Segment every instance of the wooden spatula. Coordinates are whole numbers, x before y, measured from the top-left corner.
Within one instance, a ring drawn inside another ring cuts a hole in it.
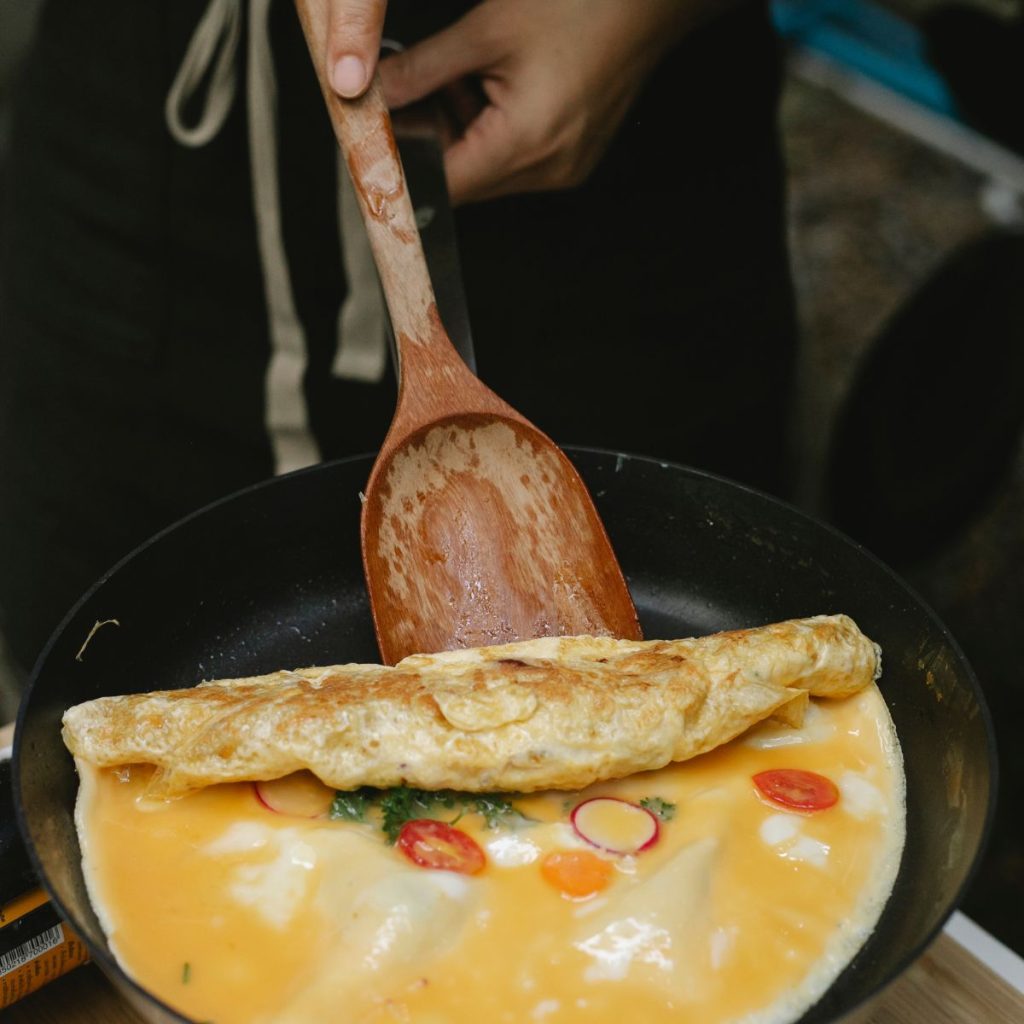
[[[559,447],[483,384],[463,364],[441,324],[379,80],[357,101],[340,101],[322,78],[327,23],[315,4],[297,3],[334,129],[355,184],[393,326],[400,364],[398,408],[368,482],[362,516],[362,553],[377,636],[384,663],[393,663],[411,653],[493,644],[548,635],[590,634],[634,638],[641,636],[634,605],[603,526],[581,479]]]

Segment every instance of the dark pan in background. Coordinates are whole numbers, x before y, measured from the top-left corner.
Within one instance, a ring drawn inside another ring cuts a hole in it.
[[[908,839],[897,883],[875,933],[803,1024],[843,1020],[911,962],[934,936],[961,897],[980,854],[990,822],[996,771],[991,723],[972,671],[944,626],[902,581],[873,557],[830,527],[758,493],[690,469],[610,452],[568,449],[590,489],[632,590],[645,633],[650,638],[685,636],[821,613],[846,612],[884,649],[881,685],[903,745],[908,787]],[[277,668],[377,659],[358,546],[359,495],[370,470],[369,456],[319,466],[259,485],[210,506],[158,535],[115,567],[74,608],[43,651],[20,711],[14,757],[19,821],[35,865],[57,906],[88,942],[97,962],[145,1016],[154,1021],[185,1020],[138,988],[117,968],[86,896],[72,814],[77,785],[73,764],[60,739],[60,718],[68,705],[102,695],[189,686],[206,679],[257,674]],[[117,619],[98,629],[81,652],[95,622]]]

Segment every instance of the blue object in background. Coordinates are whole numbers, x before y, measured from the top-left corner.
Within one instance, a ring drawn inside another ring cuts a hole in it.
[[[785,40],[821,54],[892,89],[910,99],[944,116],[959,119],[955,101],[941,74],[928,62],[924,37],[916,26],[871,0],[771,0],[773,22]]]

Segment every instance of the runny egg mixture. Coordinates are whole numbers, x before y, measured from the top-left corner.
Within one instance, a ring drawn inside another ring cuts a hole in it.
[[[276,812],[261,801],[251,784],[219,785],[166,804],[142,799],[149,768],[98,769],[79,761],[82,783],[77,814],[89,892],[118,960],[138,983],[193,1020],[221,1023],[350,1021],[620,1021],[773,1024],[796,1019],[831,983],[874,927],[895,878],[904,839],[904,788],[900,752],[885,705],[874,685],[851,698],[813,703],[800,729],[767,722],[710,754],[572,794],[556,792],[511,798],[519,813],[492,826],[472,811],[454,823],[483,854],[471,873],[419,866],[414,846],[390,845],[374,820],[361,823]],[[762,780],[779,778],[777,769],[799,769],[831,780],[837,801],[824,809],[796,809]],[[436,816],[451,822],[458,812],[441,808]]]

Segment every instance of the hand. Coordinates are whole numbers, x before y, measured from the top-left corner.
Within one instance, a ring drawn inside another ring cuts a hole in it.
[[[387,0],[306,0],[306,6],[312,8],[316,3],[326,8],[327,26],[327,52],[322,56],[325,63],[325,79],[339,96],[346,98],[356,98],[366,91],[377,65]],[[324,17],[322,8],[319,17]]]
[[[380,70],[386,97],[392,107],[402,107],[470,74],[478,78],[487,102],[447,150],[445,158],[449,189],[454,203],[486,199],[517,192],[567,188],[581,183],[595,166],[651,71],[664,53],[710,6],[722,6],[721,0],[643,0],[637,4],[617,0],[485,0],[453,25],[404,52],[381,61]]]

